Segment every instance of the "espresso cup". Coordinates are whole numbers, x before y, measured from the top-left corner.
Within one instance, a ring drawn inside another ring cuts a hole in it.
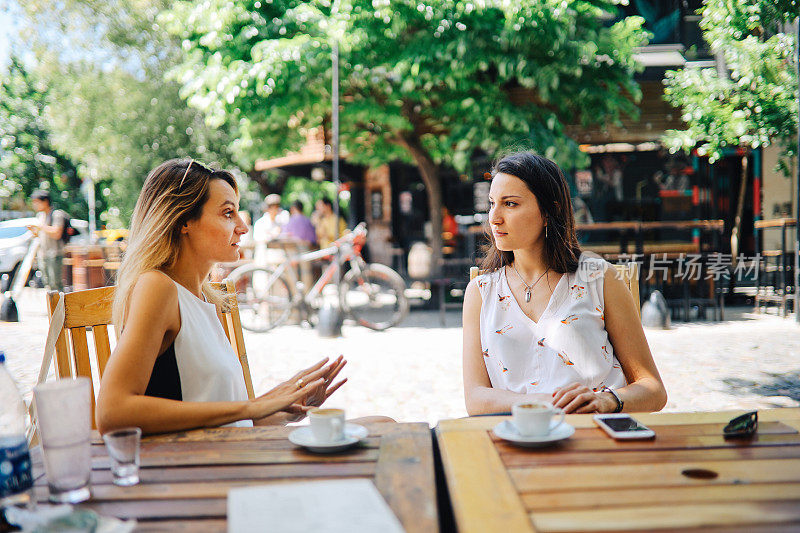
[[[545,402],[525,401],[513,405],[512,410],[512,422],[521,436],[543,436],[548,434],[551,430],[551,421],[555,415],[559,415],[559,420],[557,424],[553,425],[553,429],[562,423],[565,415],[562,409]]]
[[[308,415],[310,422],[311,430],[315,440],[320,443],[329,443],[344,440],[345,436],[345,413],[343,409],[329,408],[318,408],[310,410]]]

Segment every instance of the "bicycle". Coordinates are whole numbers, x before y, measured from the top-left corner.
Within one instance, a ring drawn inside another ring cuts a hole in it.
[[[256,332],[265,332],[283,324],[294,309],[300,313],[300,318],[313,325],[316,321],[316,315],[323,302],[323,289],[332,282],[338,268],[349,266],[339,285],[338,301],[344,314],[354,319],[358,324],[371,329],[381,331],[396,325],[408,314],[409,306],[405,293],[405,282],[401,276],[385,265],[373,263],[367,264],[361,255],[361,250],[366,242],[367,228],[363,222],[353,230],[324,249],[293,255],[275,267],[252,264],[242,265],[228,275],[236,287],[242,325],[245,329]],[[304,285],[297,277],[296,267],[303,263],[311,263],[316,261],[329,261],[327,266],[311,288],[306,293]]]

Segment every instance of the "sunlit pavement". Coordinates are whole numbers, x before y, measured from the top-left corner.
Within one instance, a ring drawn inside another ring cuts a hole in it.
[[[344,354],[349,362],[343,374],[349,382],[329,400],[330,405],[344,407],[350,417],[381,414],[403,421],[427,421],[433,425],[440,419],[465,416],[461,371],[461,320],[459,311],[448,311],[445,328],[440,326],[438,312],[413,311],[402,325],[381,333],[345,323],[342,338],[320,338],[315,330],[299,326],[285,326],[268,333],[256,334],[245,331],[245,339],[256,393],[265,392],[274,384],[322,358]],[[677,323],[671,330],[646,330],[646,335],[669,394],[667,409],[697,411],[731,409],[748,409],[800,405],[800,328],[792,318],[783,319],[770,315],[753,315],[746,309],[726,309],[726,322]],[[22,321],[18,323],[0,322],[0,349],[6,352],[8,366],[27,398],[38,375],[47,329],[47,315],[43,289],[25,289],[18,303]]]

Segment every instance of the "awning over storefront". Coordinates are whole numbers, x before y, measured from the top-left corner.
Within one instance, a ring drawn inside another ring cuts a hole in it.
[[[255,170],[260,171],[290,166],[319,163],[332,160],[333,156],[330,144],[326,143],[324,127],[319,127],[308,130],[306,137],[306,142],[299,152],[289,152],[284,156],[271,159],[257,160],[254,166]],[[340,156],[343,160],[349,155],[342,150]]]

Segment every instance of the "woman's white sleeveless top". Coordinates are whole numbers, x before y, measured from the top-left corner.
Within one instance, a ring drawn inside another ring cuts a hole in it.
[[[179,373],[183,401],[206,402],[247,401],[248,397],[240,362],[227,338],[216,313],[216,306],[212,303],[201,300],[180,284],[175,282],[178,292],[181,327],[174,341],[175,356]],[[243,420],[227,425],[234,427],[252,427],[252,420]]]
[[[596,390],[606,386],[613,388],[626,386],[626,380],[608,337],[604,321],[603,281],[606,269],[611,265],[602,259],[581,254],[577,272],[563,274],[554,290],[547,306],[537,322],[532,321],[522,310],[509,288],[505,267],[478,277],[477,282],[482,299],[480,318],[480,333],[483,358],[492,387],[520,393],[552,393],[556,388],[577,382]]]

